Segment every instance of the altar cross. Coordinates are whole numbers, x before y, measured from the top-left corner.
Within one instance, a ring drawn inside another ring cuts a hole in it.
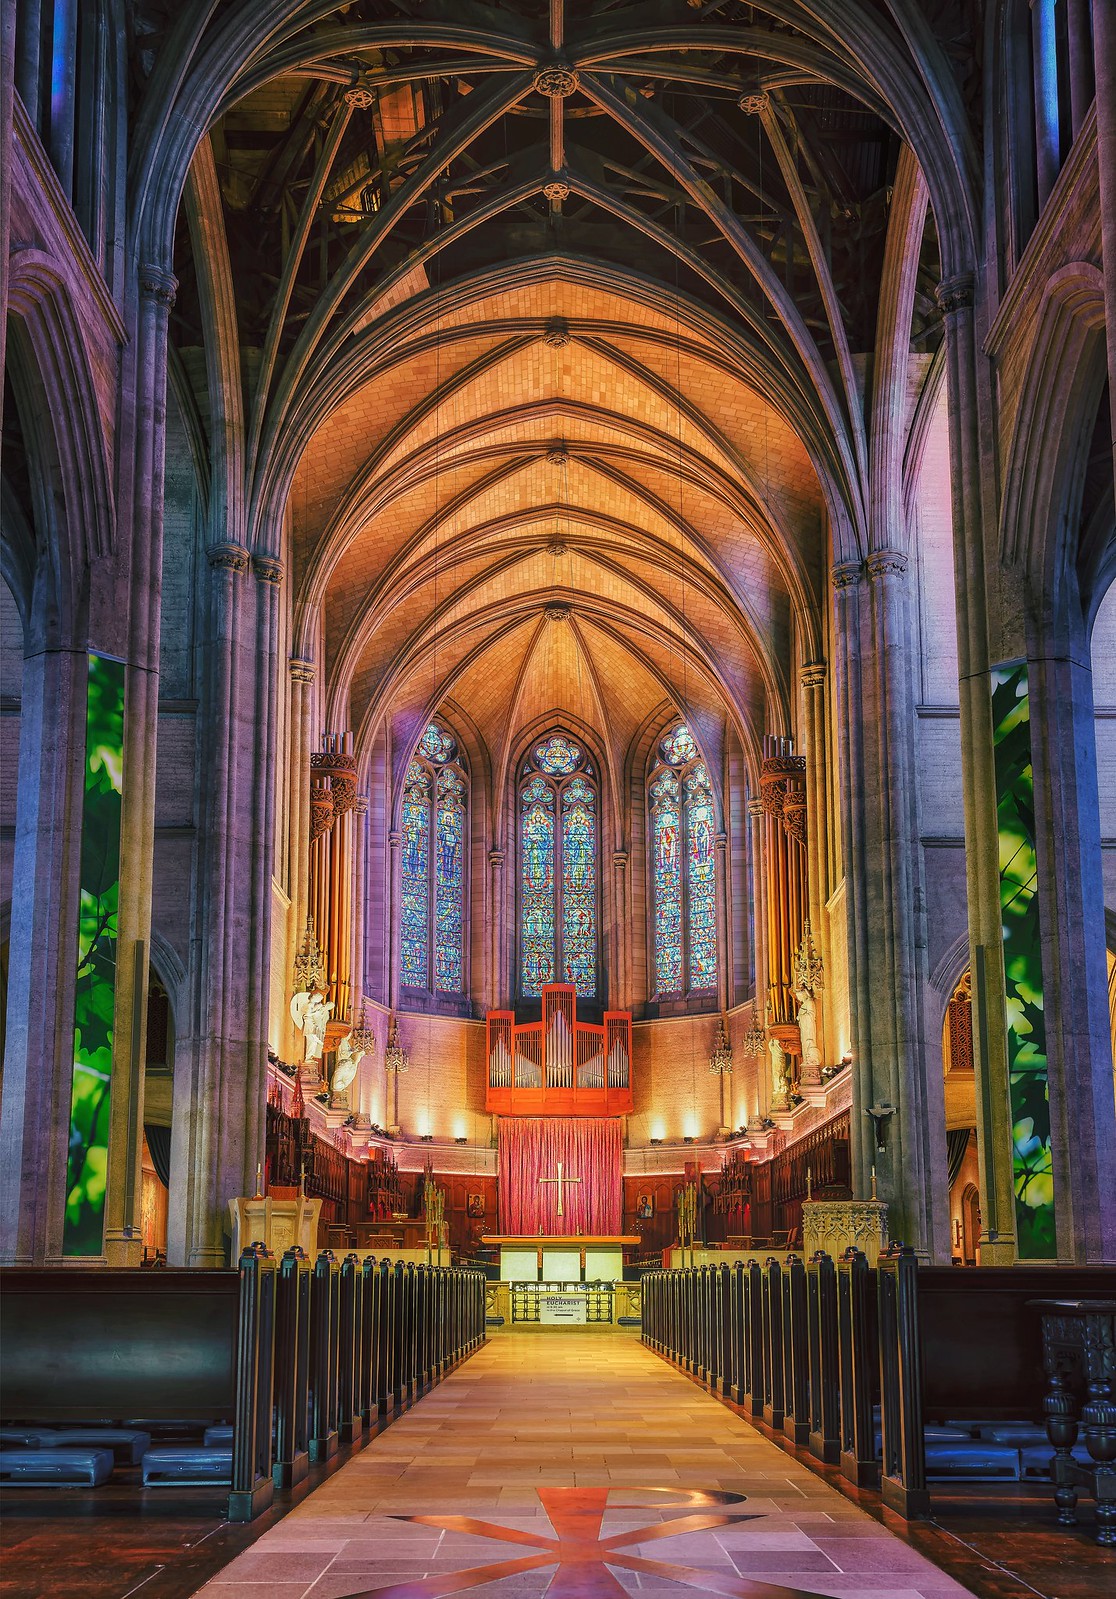
[[[582,1182],[580,1177],[568,1177],[564,1175],[563,1162],[557,1161],[557,1176],[552,1178],[537,1179],[539,1185],[552,1183],[557,1185],[557,1204],[556,1215],[561,1218],[564,1214],[563,1200],[565,1185]]]

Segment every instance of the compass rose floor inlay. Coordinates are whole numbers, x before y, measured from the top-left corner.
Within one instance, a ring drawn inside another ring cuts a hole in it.
[[[696,1590],[737,1599],[789,1599],[816,1594],[844,1599],[962,1599],[968,1591],[632,1338],[558,1330],[498,1335],[199,1591],[208,1599],[427,1599],[460,1593],[487,1599],[680,1599]]]

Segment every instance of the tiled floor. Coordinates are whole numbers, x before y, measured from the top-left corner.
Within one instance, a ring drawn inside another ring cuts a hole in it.
[[[373,1594],[409,1599],[463,1592],[520,1599],[622,1599],[628,1594],[664,1599],[696,1590],[748,1599],[788,1599],[795,1593],[887,1599],[962,1599],[968,1591],[626,1334],[556,1330],[503,1332],[200,1590],[207,1599],[348,1599]]]

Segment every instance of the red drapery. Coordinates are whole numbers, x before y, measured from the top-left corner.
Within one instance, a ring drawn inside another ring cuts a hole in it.
[[[500,1231],[509,1234],[554,1235],[579,1233],[618,1236],[622,1231],[622,1153],[620,1123],[616,1118],[499,1118],[498,1126]],[[556,1178],[559,1160],[566,1178],[580,1178],[563,1188],[563,1215],[559,1218],[556,1184],[540,1180]]]

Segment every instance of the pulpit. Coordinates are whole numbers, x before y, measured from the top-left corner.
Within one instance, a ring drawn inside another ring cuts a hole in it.
[[[232,1243],[231,1261],[235,1266],[244,1247],[253,1242],[262,1241],[273,1255],[280,1256],[291,1246],[297,1244],[312,1258],[316,1256],[318,1248],[318,1223],[322,1202],[320,1198],[309,1198],[296,1192],[290,1197],[257,1196],[232,1199],[228,1205]]]

